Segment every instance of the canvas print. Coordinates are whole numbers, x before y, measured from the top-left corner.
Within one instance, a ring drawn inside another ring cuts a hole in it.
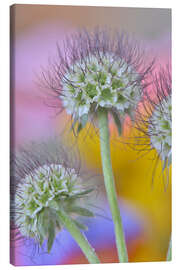
[[[11,27],[11,127],[10,232],[10,263],[16,266],[116,263],[163,261],[171,261],[171,168],[172,164],[171,141],[172,110],[171,99],[172,94],[171,75],[171,9],[142,8],[35,5],[24,5],[18,4],[10,7]]]

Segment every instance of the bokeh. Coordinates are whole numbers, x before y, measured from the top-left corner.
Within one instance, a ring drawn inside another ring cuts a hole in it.
[[[80,154],[82,165],[94,173],[93,185],[97,191],[94,201],[94,205],[98,206],[96,219],[88,223],[89,229],[86,236],[95,248],[102,262],[118,262],[113,231],[113,227],[105,194],[101,166],[99,140],[94,127],[90,125],[82,131],[76,140],[69,131],[69,119],[65,112],[60,114],[58,108],[54,108],[48,104],[42,87],[38,86],[38,78],[41,74],[43,68],[47,68],[49,62],[57,57],[57,43],[61,46],[66,36],[81,28],[92,29],[97,26],[119,31],[124,31],[136,38],[148,52],[149,57],[156,57],[155,70],[171,61],[171,11],[168,9],[104,7],[58,6],[27,5],[15,5],[11,12],[11,101],[11,145],[14,152],[23,144],[33,140],[40,141],[54,135],[63,136],[67,145],[73,142]],[[154,171],[154,152],[142,156],[123,143],[130,132],[128,122],[126,121],[122,138],[119,138],[113,123],[110,124],[111,132],[111,147],[112,161],[127,244],[130,261],[160,261],[165,260],[171,229],[171,180],[165,189],[164,176],[161,172],[161,164]],[[12,244],[12,260],[15,265],[67,264],[78,263],[87,263],[86,259],[69,234],[65,230],[59,233],[50,254],[46,254],[43,250],[36,250],[33,240],[21,245]]]

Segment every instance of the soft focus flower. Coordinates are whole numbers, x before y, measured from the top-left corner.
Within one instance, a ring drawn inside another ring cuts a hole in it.
[[[149,121],[149,125],[148,132],[150,136],[152,147],[156,149],[164,163],[168,162],[168,167],[171,163],[171,96],[169,96],[161,101],[161,103],[155,107],[155,109]]]
[[[34,144],[33,147],[24,149],[20,151],[20,156],[15,159],[15,167],[16,173],[15,177],[12,177],[16,184],[15,189],[12,188],[12,199],[11,203],[12,221],[22,236],[28,238],[33,238],[36,242],[42,246],[44,240],[48,240],[48,253],[51,249],[57,232],[59,232],[62,228],[61,219],[58,214],[61,210],[65,211],[71,217],[73,222],[81,229],[85,230],[88,228],[76,220],[77,216],[82,216],[93,217],[93,213],[89,210],[83,207],[81,207],[83,198],[93,190],[83,187],[81,178],[78,171],[72,167],[68,167],[73,164],[68,163],[68,159],[64,155],[65,152],[59,147],[56,140],[54,142],[49,142],[49,144]],[[24,175],[22,179],[20,175]]]
[[[163,163],[163,169],[171,165],[171,145],[172,147],[171,137],[172,119],[171,112],[172,108],[171,101],[171,93],[172,89],[171,82],[171,76],[170,72],[169,67],[165,68],[161,68],[157,76],[155,74],[153,88],[153,93],[149,94],[147,90],[145,93],[145,96],[143,104],[143,111],[139,110],[137,120],[137,127],[143,135],[138,138],[139,144],[142,141],[146,142],[149,149],[155,149]]]

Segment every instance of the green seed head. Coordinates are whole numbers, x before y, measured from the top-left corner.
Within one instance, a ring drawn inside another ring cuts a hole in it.
[[[169,97],[164,98],[159,105],[156,105],[152,115],[150,119],[149,120],[149,124],[148,133],[150,134],[150,138],[152,147],[156,149],[160,156],[163,161],[164,162],[168,164],[168,167],[171,163],[171,149],[172,145],[171,136],[172,121],[171,112],[172,107],[171,104],[171,96],[167,96]]]
[[[89,115],[92,110],[101,107],[109,109],[114,109],[118,111],[122,114],[124,114],[128,111],[132,111],[134,107],[139,101],[141,97],[142,88],[138,80],[139,76],[132,66],[127,64],[124,60],[111,53],[101,54],[95,55],[90,55],[86,58],[79,61],[74,62],[72,66],[64,76],[66,78],[62,84],[62,90],[63,94],[61,97],[64,107],[68,113],[79,119],[85,115]]]
[[[75,219],[81,216],[92,217],[94,216],[92,212],[84,207],[85,201],[85,197],[93,190],[85,188],[82,184],[82,179],[74,168],[68,168],[67,165],[68,158],[65,163],[65,152],[61,150],[57,144],[46,144],[41,145],[35,144],[32,149],[31,156],[29,156],[29,152],[24,149],[19,158],[17,158],[14,172],[13,181],[16,181],[16,176],[18,183],[15,188],[12,189],[13,195],[11,202],[11,215],[12,221],[15,227],[19,231],[20,235],[27,239],[31,238],[35,240],[36,243],[42,245],[45,240],[47,240],[48,253],[51,249],[57,232],[61,230],[63,225],[62,224],[60,215],[60,211],[66,212],[79,229],[87,230],[87,227]],[[50,163],[50,160],[58,159],[61,157],[63,165],[56,163]],[[43,152],[46,153],[47,149],[49,149],[48,156],[44,156]],[[48,165],[42,165],[46,159]],[[38,163],[41,167],[36,167]],[[20,180],[21,175],[25,175]],[[35,152],[32,151],[36,148]],[[56,146],[55,150],[53,146]]]
[[[75,33],[71,36],[67,37],[58,48],[58,55],[57,60],[53,61],[47,71],[43,71],[43,81],[46,88],[52,92],[51,95],[54,94],[56,101],[60,102],[58,106],[63,107],[73,120],[72,129],[78,122],[77,134],[85,126],[88,120],[92,120],[98,109],[105,109],[116,118],[123,118],[127,115],[133,118],[134,110],[142,96],[143,90],[147,83],[147,76],[151,71],[154,64],[154,60],[150,61],[141,47],[137,42],[124,33],[112,32],[105,29],[96,28],[92,31],[82,30]],[[119,124],[122,121],[118,120]],[[120,130],[119,126],[116,127]]]

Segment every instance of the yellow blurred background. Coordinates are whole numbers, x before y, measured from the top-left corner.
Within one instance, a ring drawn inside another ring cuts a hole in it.
[[[113,29],[126,31],[134,36],[143,42],[144,46],[150,49],[151,54],[156,56],[158,65],[165,63],[169,60],[171,53],[171,11],[166,9],[128,8],[94,7],[51,6],[31,5],[16,5],[14,22],[15,32],[15,44],[19,44],[33,36],[39,35],[40,39],[35,38],[34,42],[39,42],[43,35],[42,44],[38,44],[39,48],[46,46],[46,35],[48,40],[54,47],[54,53],[56,53],[56,42],[61,42],[61,35],[57,35],[58,31],[62,30],[67,34],[81,27],[92,28],[98,26],[106,26]],[[111,123],[111,151],[113,168],[119,197],[131,204],[135,212],[141,212],[145,222],[144,234],[137,241],[135,250],[130,256],[130,261],[150,261],[165,260],[171,229],[171,182],[165,191],[164,188],[163,175],[161,172],[161,164],[157,167],[153,183],[152,182],[152,176],[154,168],[154,163],[152,160],[154,156],[153,151],[146,156],[139,158],[138,154],[121,142],[124,138],[119,139],[115,127]],[[102,173],[101,166],[99,140],[94,128],[91,125],[81,132],[77,140],[78,147],[84,162],[88,167],[98,173]],[[55,127],[57,132],[62,131],[62,127],[68,118],[65,114],[60,114],[55,121]],[[17,89],[24,92],[29,86],[24,79],[23,85]],[[66,134],[67,143],[74,140],[72,134]],[[30,50],[27,44],[24,48],[24,55],[28,55]],[[20,97],[17,96],[16,102],[21,104]],[[24,99],[28,98],[30,94],[26,93]],[[37,59],[39,67],[42,61]],[[50,30],[54,35],[49,36]],[[23,124],[26,120],[21,120]],[[17,114],[17,123],[19,118]],[[40,56],[40,48],[38,52]],[[49,55],[47,51],[47,59]]]

